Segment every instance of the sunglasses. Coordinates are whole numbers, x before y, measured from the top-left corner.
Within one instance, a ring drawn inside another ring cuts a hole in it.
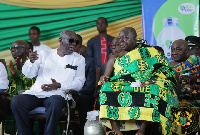
[[[68,40],[70,44],[75,43],[76,43],[77,46],[79,43],[79,41],[73,38],[71,38],[69,39]],[[68,38],[64,38],[60,37],[63,39],[67,39]]]
[[[70,39],[69,40],[70,45],[71,44],[75,42],[77,46],[79,43],[79,41],[72,38]]]
[[[26,48],[21,46],[15,45],[14,47],[10,47],[9,49],[10,51],[15,50],[15,51],[19,49],[20,48]]]

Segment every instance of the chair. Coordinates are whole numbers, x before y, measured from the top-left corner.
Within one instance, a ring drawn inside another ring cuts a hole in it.
[[[64,108],[63,109],[60,122],[59,121],[60,128],[60,132],[62,132],[62,135],[67,135],[69,125],[70,119],[70,106],[68,100],[68,93],[67,95],[67,103],[66,101],[67,106]],[[45,112],[46,114],[45,109],[45,107],[38,107],[33,110],[29,112],[29,119],[34,121],[38,121],[42,123],[41,125],[42,127],[45,122],[46,118]],[[63,127],[67,126],[66,127],[66,128]]]

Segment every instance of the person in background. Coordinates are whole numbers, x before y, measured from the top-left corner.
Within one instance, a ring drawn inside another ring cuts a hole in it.
[[[9,89],[8,88],[8,87],[9,82],[6,68],[6,64],[5,66],[4,63],[0,61],[0,91],[5,90]]]
[[[95,62],[95,68],[102,67],[100,66],[106,62],[107,62],[109,54],[112,52],[110,47],[108,46],[112,44],[111,43],[114,37],[111,36],[107,34],[107,30],[108,24],[107,19],[103,17],[99,17],[96,21],[96,23],[97,29],[99,34],[96,36],[90,39],[87,44],[87,50],[88,56],[92,57],[93,58]]]
[[[90,39],[87,43],[87,52],[89,57],[93,58],[95,62],[96,74],[99,74],[101,66],[102,65],[107,62],[108,58],[108,57],[111,53],[112,52],[110,47],[108,46],[112,44],[111,43],[114,37],[111,36],[107,34],[107,31],[108,23],[107,19],[103,17],[99,17],[96,21],[96,26],[98,31],[98,35]],[[98,79],[98,75],[96,78],[96,87],[97,89]]]
[[[7,107],[6,112],[7,110],[7,116],[12,116],[12,111],[10,108],[10,101],[11,101],[13,97],[26,90],[30,89],[30,88],[34,83],[36,79],[36,77],[34,78],[27,78],[22,72],[22,66],[24,65],[25,61],[29,59],[28,57],[29,53],[29,46],[27,42],[23,40],[17,40],[13,42],[11,47],[10,48],[11,53],[14,60],[15,61],[10,60],[9,63],[9,65],[7,67],[8,74],[9,86],[7,93],[8,93],[7,98]],[[7,124],[9,125],[5,125],[5,132],[8,133],[12,133],[12,129],[8,128],[13,124]],[[8,121],[6,118],[5,121]]]
[[[172,44],[171,49],[171,56],[173,60],[170,64],[175,70],[178,75],[179,78],[176,80],[179,80],[180,87],[179,94],[180,103],[180,107],[191,106],[197,108],[194,110],[193,111],[193,122],[195,121],[199,121],[199,115],[195,116],[195,114],[198,114],[199,114],[200,110],[200,59],[198,55],[194,54],[192,54],[190,55],[189,51],[188,42],[184,40],[180,39],[179,40],[175,40]],[[185,133],[185,129],[186,131],[188,127],[186,126],[187,127],[182,127],[182,133]],[[195,124],[192,126],[196,127],[197,126],[198,128],[198,123],[196,126]],[[194,129],[192,134],[196,134],[195,131]],[[194,113],[196,111],[195,110],[198,112]]]
[[[28,90],[34,83],[36,78],[27,78],[22,72],[22,66],[24,65],[25,61],[29,59],[28,57],[29,53],[29,46],[27,42],[22,40],[17,40],[13,42],[12,47],[10,47],[10,49],[12,56],[15,61],[10,60],[9,65],[7,68],[8,72],[9,84],[9,88],[8,92],[9,96],[9,100],[11,100],[14,95],[19,95],[17,94],[21,92],[24,90]]]
[[[177,72],[179,76],[179,80],[181,85],[180,98],[181,101],[187,100],[187,102],[190,102],[196,106],[200,106],[200,80],[199,82],[200,72],[199,68],[200,62],[200,58],[196,54],[192,55],[188,55],[189,49],[188,44],[185,40],[181,40],[181,39],[173,42],[171,49],[171,56],[174,61],[173,61],[170,63],[173,68],[174,66],[175,71]]]
[[[200,56],[200,37],[194,36],[188,36],[184,39],[188,42],[188,47],[190,47],[190,49],[188,53],[188,55],[192,55],[197,54],[195,55]]]
[[[119,37],[115,37],[112,41],[111,45],[110,45],[112,52],[109,56],[108,59],[109,61],[109,58],[113,55],[119,54],[122,50],[122,49],[119,42]],[[108,62],[105,63],[101,66],[100,75],[101,76],[104,74],[107,63]]]
[[[52,49],[48,46],[44,44],[41,44],[40,41],[40,29],[38,27],[34,26],[32,26],[29,30],[29,39],[30,39],[33,46],[33,51],[48,50]]]
[[[94,99],[93,94],[94,96],[95,89],[96,79],[95,81],[96,76],[96,72],[94,60],[91,57],[87,56],[87,47],[83,45],[82,44],[82,38],[78,33],[77,36],[79,41],[80,41],[76,48],[75,47],[75,52],[76,52],[82,55],[85,59],[85,76],[86,80],[84,84],[82,89],[75,95],[76,94],[73,94],[76,100],[75,100],[77,105],[76,108],[78,109],[80,117],[80,124],[81,132],[78,134],[83,135],[84,130],[84,126],[86,122],[87,112],[93,110],[94,103]],[[74,90],[71,90],[72,93],[74,93]]]
[[[7,112],[7,94],[8,86],[9,82],[6,68],[5,60],[1,59],[0,62],[0,124],[4,118],[5,119]]]
[[[32,43],[27,41],[28,45],[28,49],[32,51],[33,51],[33,47]]]
[[[41,51],[38,55],[36,50],[35,52],[29,51],[29,60],[26,61],[22,68],[23,74],[29,78],[37,77],[36,81],[32,87],[19,95],[13,97],[11,101],[11,107],[16,123],[19,135],[32,135],[32,130],[29,118],[29,112],[37,107],[44,106],[46,110],[46,120],[44,132],[45,135],[54,135],[55,131],[61,115],[63,109],[66,105],[66,94],[72,89],[76,91],[80,91],[84,85],[85,79],[85,58],[79,54],[75,53],[74,51],[79,42],[76,33],[73,31],[67,30],[63,30],[60,35],[59,42],[61,47],[54,49]],[[69,100],[72,98],[69,96]]]

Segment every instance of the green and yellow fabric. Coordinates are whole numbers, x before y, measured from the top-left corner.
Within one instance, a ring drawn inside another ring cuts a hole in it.
[[[18,92],[21,90],[29,90],[30,88],[34,83],[36,79],[36,77],[32,78],[27,78],[22,72],[22,71],[17,70],[16,74],[14,75],[12,75],[10,71],[10,67],[8,65],[7,67],[8,74],[9,84],[9,88],[8,92],[9,96],[8,99],[11,100],[14,95],[18,95]],[[25,61],[23,64],[24,66]],[[28,57],[27,58],[28,60]]]
[[[176,95],[176,87],[175,70],[171,68],[171,67],[167,58],[159,53],[155,48],[151,47],[139,47],[138,47],[125,55],[121,57],[116,59],[114,65],[114,76],[110,78],[110,81],[105,83],[101,88],[100,97],[100,118],[103,124],[107,125],[109,119],[121,121],[121,130],[131,130],[131,121],[138,120],[143,120],[162,123],[162,128],[163,134],[170,134],[171,130],[172,122],[171,124],[172,117],[171,110],[171,106],[178,103],[178,99]],[[156,80],[154,84],[151,84],[145,87],[131,87],[131,82],[138,80],[141,82],[152,80]],[[125,124],[128,122],[130,124]]]

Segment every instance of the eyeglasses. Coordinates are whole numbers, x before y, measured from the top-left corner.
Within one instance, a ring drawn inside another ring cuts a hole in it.
[[[15,51],[19,49],[20,48],[26,48],[22,46],[15,45],[14,47],[10,47],[9,49],[11,52],[14,48]]]
[[[77,46],[79,44],[79,40],[73,39],[75,38],[69,38],[71,39],[65,38],[60,37],[63,39],[69,39],[68,40],[70,44],[74,43],[75,42]]]

